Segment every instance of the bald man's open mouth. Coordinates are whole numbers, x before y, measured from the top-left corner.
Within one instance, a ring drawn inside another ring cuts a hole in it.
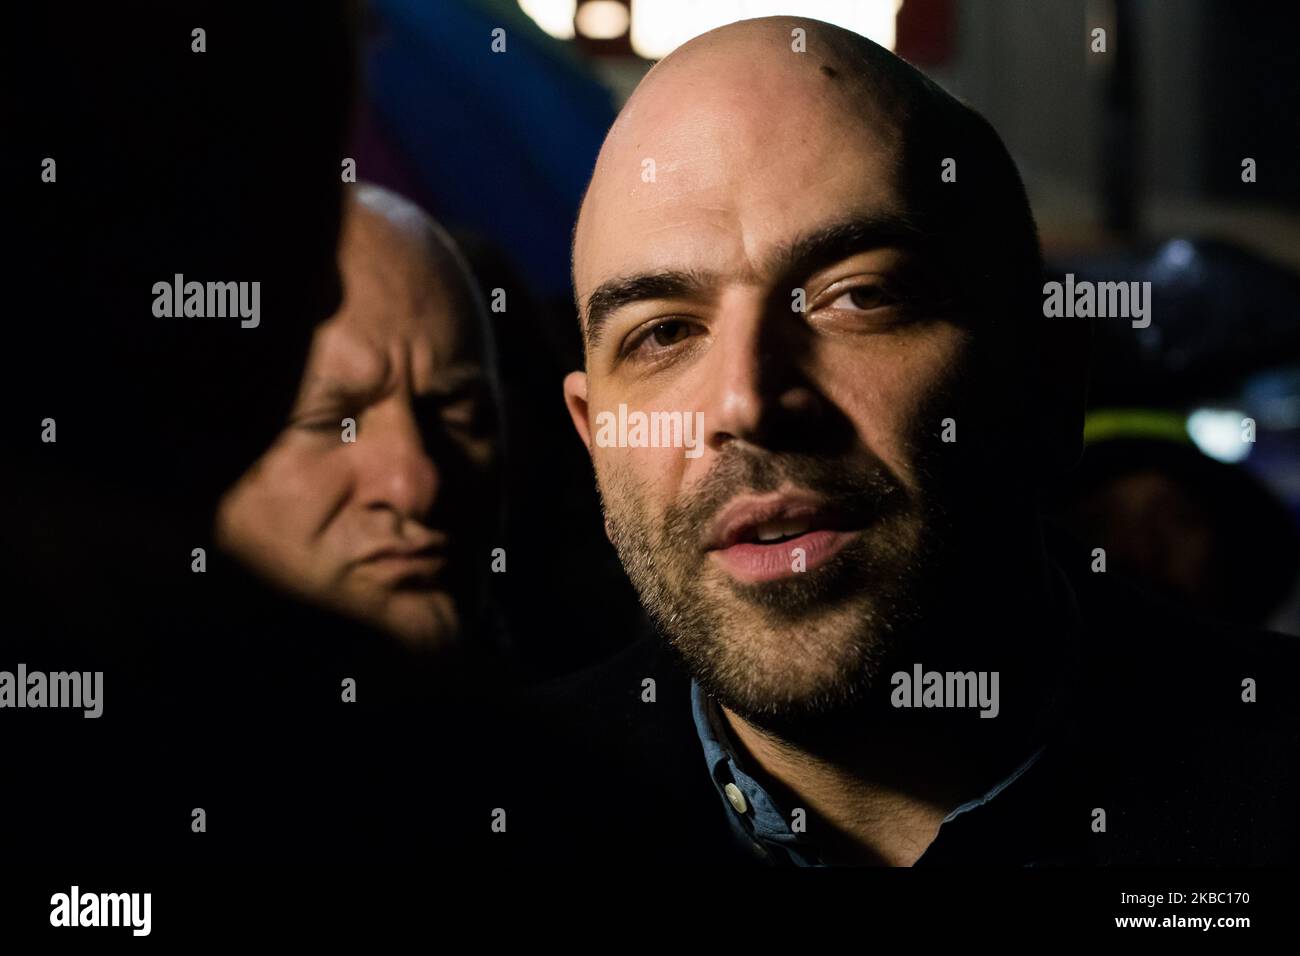
[[[737,496],[722,509],[705,539],[705,550],[712,561],[739,583],[754,584],[778,580],[814,571],[830,562],[868,526],[871,517],[850,512],[815,495],[797,492]]]

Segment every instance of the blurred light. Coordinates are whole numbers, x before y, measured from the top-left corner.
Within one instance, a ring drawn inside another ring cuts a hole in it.
[[[825,21],[865,36],[888,49],[894,49],[896,16],[904,0],[757,0],[632,0],[631,44],[637,54],[648,59],[661,59],[682,44],[705,32],[739,20],[778,15],[790,15]]]
[[[1161,258],[1171,266],[1181,269],[1189,265],[1195,257],[1195,247],[1188,241],[1180,239],[1169,242],[1162,251]]]
[[[1228,463],[1240,462],[1247,457],[1252,447],[1251,443],[1243,440],[1242,423],[1247,416],[1242,411],[1202,408],[1191,413],[1187,420],[1187,431],[1200,450],[1209,457]]]
[[[577,31],[587,37],[599,40],[617,39],[627,33],[629,25],[629,11],[626,5],[615,0],[587,0],[577,9],[576,22]]]
[[[1083,431],[1084,444],[1089,446],[1117,440],[1132,439],[1155,440],[1187,444],[1191,441],[1188,431],[1187,420],[1185,414],[1154,408],[1108,408],[1104,407],[1088,411],[1085,417]]]
[[[540,28],[553,37],[564,40],[574,39],[575,34],[574,23],[577,0],[519,0],[520,7]]]
[[[1255,373],[1245,382],[1240,401],[1252,410],[1256,419],[1264,429],[1280,431],[1300,429],[1300,364],[1292,364]]]

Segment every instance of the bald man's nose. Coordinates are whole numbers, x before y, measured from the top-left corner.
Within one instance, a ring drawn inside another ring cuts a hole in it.
[[[426,516],[434,506],[441,482],[439,473],[423,442],[416,420],[407,408],[400,412],[388,414],[360,434],[357,449],[361,457],[361,476],[359,489],[363,504],[368,507],[390,509],[408,518],[420,519]]]
[[[781,433],[816,415],[817,401],[815,394],[801,379],[797,368],[798,350],[793,343],[782,341],[768,323],[781,318],[766,318],[759,308],[736,307],[731,314],[721,317],[714,327],[715,340],[709,352],[707,398],[702,409],[708,445],[716,451],[732,439],[758,445],[768,445],[782,441]]]

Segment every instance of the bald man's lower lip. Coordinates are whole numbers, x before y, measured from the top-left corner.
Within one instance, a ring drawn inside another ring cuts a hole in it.
[[[782,541],[772,543],[742,542],[729,547],[708,552],[710,559],[735,580],[744,584],[762,583],[793,577],[813,571],[828,563],[861,532],[857,530],[816,529]]]
[[[434,581],[446,568],[449,562],[446,554],[424,554],[408,555],[384,554],[366,560],[361,565],[369,576],[384,582],[393,583],[406,579]]]

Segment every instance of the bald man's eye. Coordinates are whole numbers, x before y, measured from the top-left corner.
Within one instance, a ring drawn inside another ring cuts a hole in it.
[[[294,419],[290,422],[291,426],[308,432],[321,433],[327,433],[338,432],[341,428],[343,418],[349,417],[341,413],[331,413],[302,416]]]
[[[490,402],[465,398],[449,403],[442,410],[442,421],[450,428],[461,434],[474,437],[490,435],[495,427],[495,422]]]
[[[630,339],[624,351],[626,357],[644,357],[651,358],[679,347],[700,332],[692,322],[677,319],[659,320],[649,325]]]
[[[318,407],[291,417],[289,427],[304,432],[327,437],[337,438],[341,431],[344,419],[351,418],[357,423],[356,427],[359,431],[364,408],[360,406],[337,405],[333,407]]]
[[[843,292],[826,307],[833,309],[868,311],[885,308],[898,304],[898,300],[880,285],[869,284],[854,287]]]

